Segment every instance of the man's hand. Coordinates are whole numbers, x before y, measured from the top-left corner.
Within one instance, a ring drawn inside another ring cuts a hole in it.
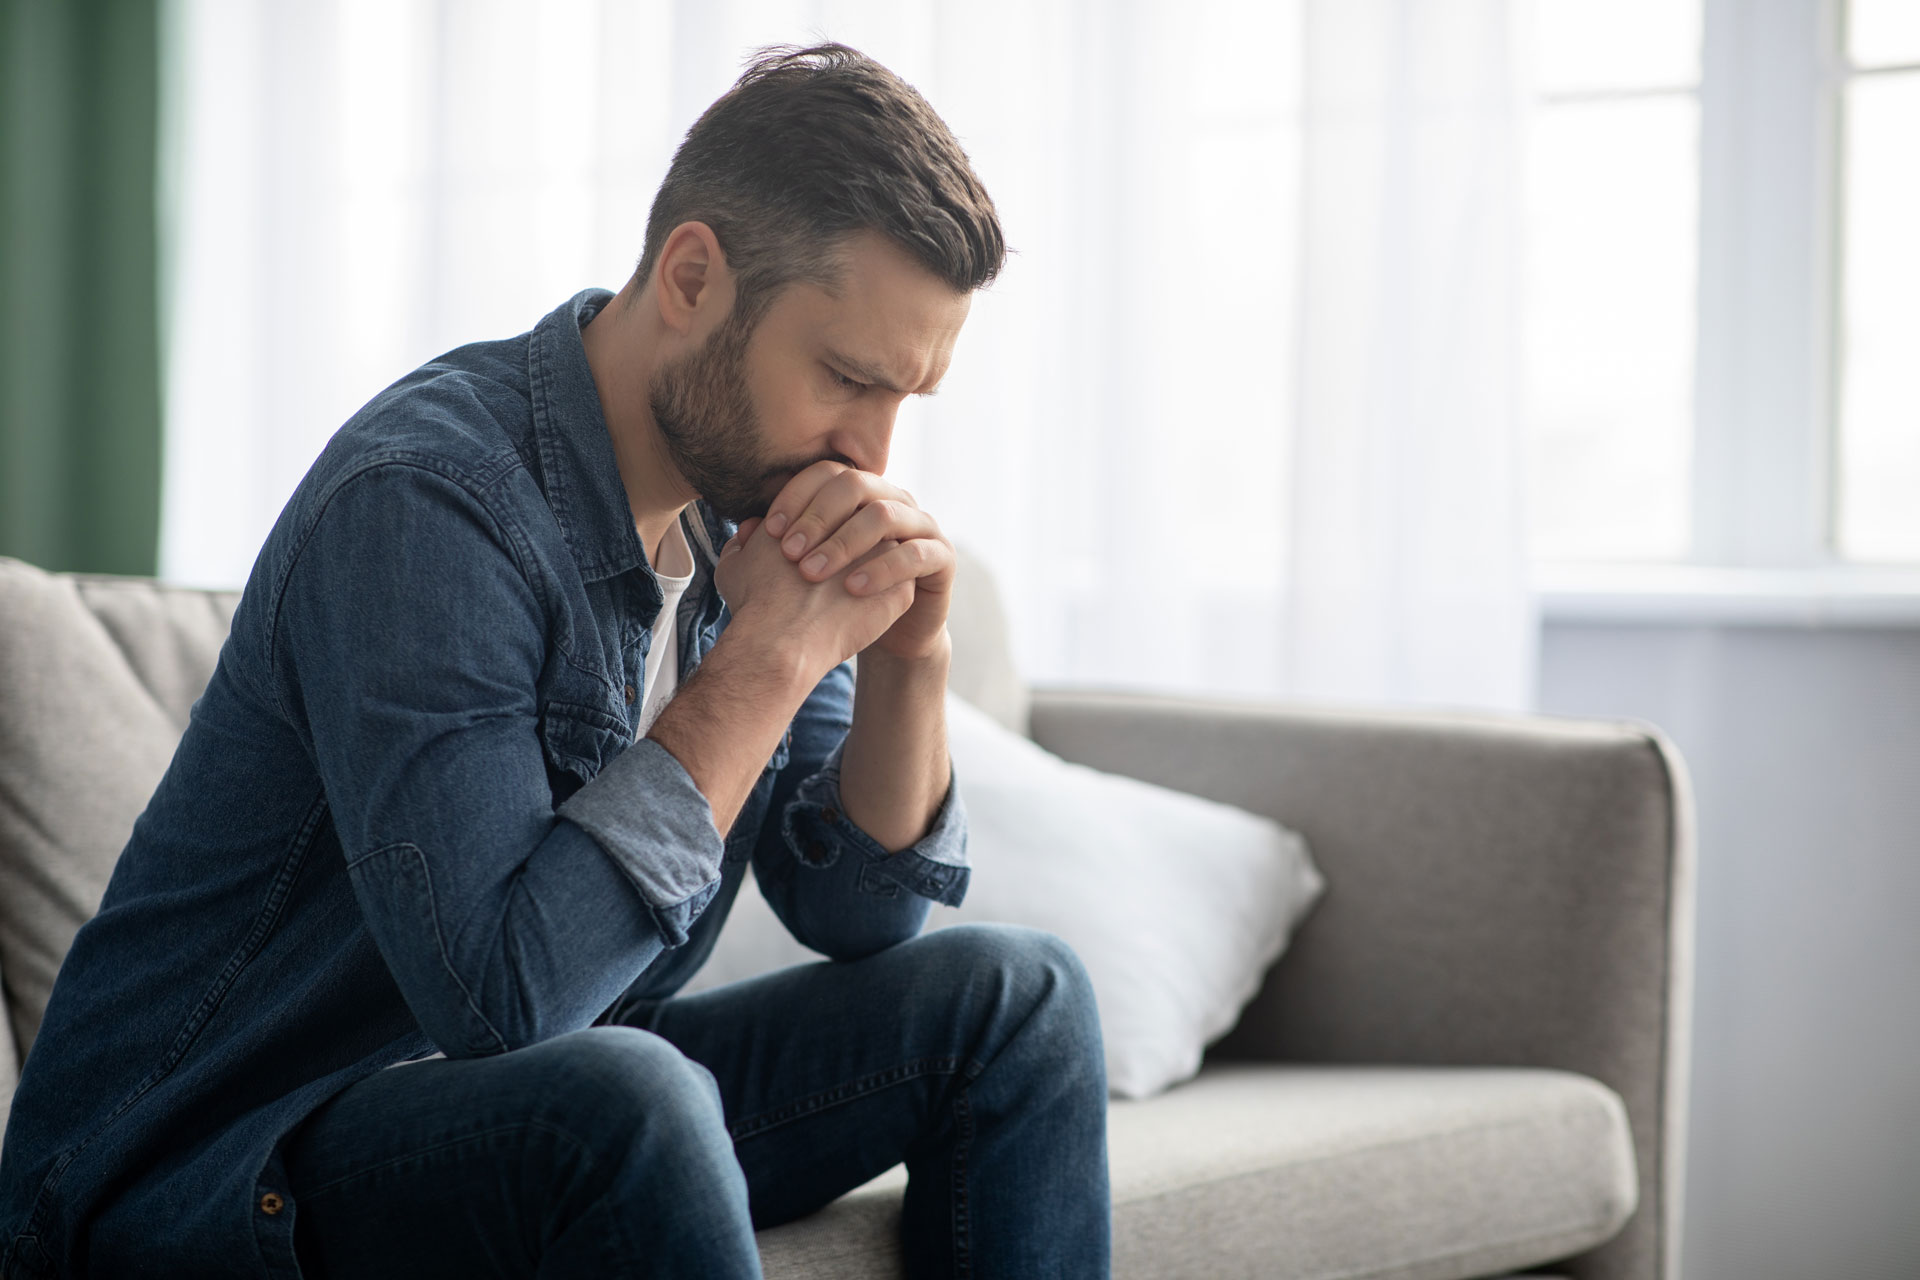
[[[768,536],[747,541],[777,548],[808,582],[830,585],[835,577],[844,575],[843,593],[862,599],[888,599],[903,591],[905,604],[890,625],[867,644],[890,657],[915,660],[933,657],[945,652],[945,629],[956,566],[955,550],[931,515],[921,510],[908,492],[875,475],[832,461],[818,462],[799,473],[780,492],[759,527]]]
[[[944,695],[952,648],[945,626],[956,561],[952,545],[906,492],[868,473],[827,460],[803,470],[780,492],[765,521],[747,519],[722,550],[714,578],[734,618],[692,681],[668,706],[652,730],[708,795],[721,830],[726,832],[752,781],[746,763],[765,760],[786,720],[775,723],[768,711],[787,717],[826,671],[854,654],[866,654],[858,672],[852,723],[844,748],[840,791],[844,815],[891,852],[906,847],[926,832],[946,793],[950,770],[945,742]],[[728,689],[770,681],[772,691],[734,699],[732,713],[770,725],[774,738],[740,745],[712,732]],[[675,717],[691,694],[713,703]],[[769,523],[786,534],[765,533]]]
[[[798,658],[813,680],[868,646],[892,627],[913,602],[911,582],[857,592],[849,591],[843,579],[811,580],[793,567],[774,539],[754,536],[761,522],[752,518],[744,522],[721,550],[715,576],[716,586],[735,618],[727,634],[775,648]],[[886,555],[895,545],[889,540],[867,551],[867,559]]]
[[[911,583],[864,595],[849,594],[842,581],[810,582],[783,556],[774,540],[754,537],[759,521],[747,521],[721,550],[714,581],[734,618],[689,680],[679,688],[647,734],[676,758],[708,800],[717,830],[726,836],[801,704],[826,673],[883,634],[911,604]]]

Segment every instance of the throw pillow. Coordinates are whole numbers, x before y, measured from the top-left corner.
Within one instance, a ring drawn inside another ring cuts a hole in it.
[[[966,921],[1012,922],[1051,931],[1073,946],[1089,972],[1101,1013],[1110,1092],[1126,1098],[1146,1098],[1196,1073],[1205,1046],[1228,1031],[1324,885],[1301,836],[1270,820],[1227,805],[1063,761],[956,697],[948,697],[949,742],[970,818],[969,858],[974,870],[962,907],[934,906],[928,929]],[[748,879],[712,955],[687,990],[700,990],[817,958],[787,934]]]

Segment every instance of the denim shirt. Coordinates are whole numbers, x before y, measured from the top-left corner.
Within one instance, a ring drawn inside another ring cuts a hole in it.
[[[712,647],[730,616],[713,585],[712,560],[734,529],[699,502],[682,515],[697,572],[674,619],[658,619],[663,597],[634,527],[580,333],[611,295],[588,289],[557,308],[526,335],[459,348],[413,372],[375,398],[336,434],[282,512],[254,566],[214,673],[172,761],[119,860],[98,914],[78,932],[24,1068],[0,1161],[0,1275],[296,1276],[292,1201],[277,1152],[288,1131],[339,1090],[391,1064],[441,1051],[453,1058],[502,1053],[590,1025],[626,998],[660,998],[678,989],[707,958],[749,862],[773,911],[802,943],[833,959],[859,958],[917,934],[934,900],[957,905],[967,886],[964,809],[952,783],[925,838],[893,854],[848,820],[839,799],[839,754],[853,714],[850,668],[833,669],[808,696],[724,840],[703,795],[669,751],[634,734],[655,624],[677,626],[685,679]]]

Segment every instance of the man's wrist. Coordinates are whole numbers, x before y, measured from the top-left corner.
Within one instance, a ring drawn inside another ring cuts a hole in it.
[[[949,632],[944,626],[926,650],[920,653],[904,655],[881,648],[877,643],[862,651],[857,659],[860,669],[900,681],[917,681],[936,680],[944,687],[951,666],[952,643]]]
[[[951,769],[946,748],[944,721],[946,687],[951,658],[951,641],[943,628],[935,645],[924,655],[906,658],[870,647],[859,656],[852,724],[842,756],[841,797],[845,816],[891,853],[907,847],[926,834],[947,790]]]
[[[760,772],[818,678],[801,656],[751,628],[743,628],[738,635],[729,625],[689,679],[669,701],[647,735],[674,757],[708,800],[717,831],[727,835]]]
[[[756,686],[757,691],[797,707],[835,664],[815,657],[789,635],[758,624],[757,620],[736,615],[719,637],[702,665],[702,670],[718,656],[722,667],[736,678]]]

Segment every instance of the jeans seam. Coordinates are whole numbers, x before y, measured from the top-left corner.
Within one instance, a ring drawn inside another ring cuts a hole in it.
[[[967,1156],[974,1134],[968,1088],[962,1088],[955,1097],[954,1106],[957,1134],[952,1161],[953,1251],[954,1273],[957,1280],[965,1280],[972,1275],[970,1240],[970,1220],[967,1189]]]
[[[913,1060],[801,1098],[775,1109],[740,1119],[729,1125],[729,1136],[736,1142],[763,1134],[788,1123],[863,1097],[875,1091],[930,1074],[953,1074],[959,1068],[960,1058],[948,1056]]]
[[[394,1167],[414,1159],[431,1155],[497,1135],[516,1132],[539,1131],[560,1139],[571,1145],[586,1162],[590,1175],[595,1161],[591,1149],[565,1129],[536,1119],[494,1126],[464,1134],[407,1152],[344,1174],[299,1195],[300,1200],[311,1201],[356,1180]]]

